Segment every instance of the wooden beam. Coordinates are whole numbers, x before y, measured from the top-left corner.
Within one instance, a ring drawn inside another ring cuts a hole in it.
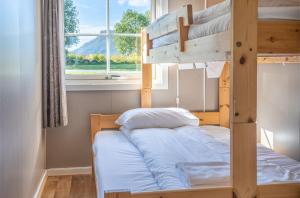
[[[219,103],[220,121],[220,126],[222,126],[228,128],[230,127],[230,76],[229,67],[230,67],[229,63],[225,63],[222,73],[219,79]]]
[[[300,56],[281,56],[277,57],[257,57],[257,64],[279,64],[286,63],[291,64],[300,63]]]
[[[142,64],[142,89],[151,89],[152,87],[152,65],[150,64]]]
[[[141,41],[142,57],[141,55],[142,72],[142,76],[141,95],[141,107],[144,108],[150,108],[152,104],[152,65],[150,64],[145,64],[144,61],[144,52],[145,48],[144,47],[146,42],[148,49],[149,43],[149,36],[146,32],[142,30]],[[148,50],[147,48],[147,52],[148,54]]]
[[[256,123],[257,91],[257,20],[258,0],[232,0],[232,18],[231,22],[232,34],[232,56],[230,76],[232,78],[230,87],[231,91],[230,103],[231,107],[231,157],[232,179],[234,197],[239,198],[251,198],[255,197],[257,192],[256,179],[257,170],[256,165]]]
[[[186,26],[193,24],[193,20],[192,5],[188,4],[177,10],[168,14],[161,18],[157,20],[157,21],[146,28],[146,31],[149,35],[149,39],[152,40],[156,38],[160,37],[169,33],[177,30],[177,22],[179,17],[183,17],[183,25]]]
[[[201,125],[220,125],[220,116],[219,112],[192,112],[195,116],[199,118],[200,124]]]
[[[258,53],[279,54],[293,54],[300,53],[300,21],[292,20],[258,20]]]
[[[299,182],[297,183],[286,183],[278,184],[260,185],[258,187],[258,198],[275,198],[273,197],[282,198],[299,198],[300,196],[300,184]]]
[[[232,22],[233,33],[232,54],[232,69],[233,75],[229,75],[234,78],[232,82],[233,94],[234,107],[233,105],[234,113],[233,111],[234,117],[233,121],[236,123],[256,122],[256,110],[257,74],[257,25],[256,21],[257,11],[257,0],[253,0],[249,1],[245,0],[233,0]]]
[[[90,131],[91,129],[90,136],[90,141],[92,145],[96,134],[100,131],[104,129],[117,129],[121,126],[116,125],[115,122],[118,118],[121,115],[117,114],[108,115],[98,114],[91,114],[90,117],[90,122],[91,126]]]
[[[151,108],[152,104],[152,90],[148,88],[143,88],[141,91],[141,107],[144,108]]]
[[[221,187],[219,188],[205,188],[193,189],[173,190],[158,191],[150,192],[133,193],[125,192],[106,192],[105,194],[105,198],[197,198],[201,197],[206,198],[232,198],[232,188],[230,187]]]
[[[131,196],[130,192],[105,192],[104,194],[104,198],[131,198]]]
[[[257,191],[256,183],[257,179],[256,162],[256,123],[234,123],[232,128],[231,135],[231,141],[232,139],[231,145],[232,149],[231,152],[232,160],[231,169],[233,177],[232,176],[233,185],[233,189],[234,193],[237,198],[252,198],[256,196],[256,189]]]
[[[150,54],[150,49],[154,48],[153,47],[153,43],[151,39],[150,41],[149,34],[146,34],[146,55],[149,56]],[[142,47],[141,49],[143,49]]]
[[[178,38],[178,46],[179,52],[184,52],[185,50],[185,41],[189,40],[188,39],[188,33],[189,27],[184,26],[184,19],[183,17],[179,17],[178,20],[177,24]]]

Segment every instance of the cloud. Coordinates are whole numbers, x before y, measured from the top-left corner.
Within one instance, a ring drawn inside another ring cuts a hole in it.
[[[148,6],[150,4],[150,0],[118,0],[118,2],[121,6],[122,5],[126,3],[128,3],[128,5],[135,7],[139,7]]]

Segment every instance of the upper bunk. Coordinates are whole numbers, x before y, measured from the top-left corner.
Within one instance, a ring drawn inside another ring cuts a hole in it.
[[[192,5],[187,5],[158,19],[145,29],[147,43],[146,41],[144,48],[144,57],[143,59],[145,63],[190,63],[216,61],[227,61],[231,59],[232,37],[231,24],[232,12],[232,0],[226,0],[207,9],[193,13],[192,9]],[[257,49],[258,57],[265,57],[269,56],[276,57],[285,57],[292,56],[292,61],[299,62],[299,57],[294,57],[300,55],[300,0],[259,0],[257,24]],[[242,44],[236,42],[237,46]]]

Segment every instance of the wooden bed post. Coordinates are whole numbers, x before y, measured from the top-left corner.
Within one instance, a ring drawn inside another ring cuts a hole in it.
[[[230,127],[230,84],[230,78],[229,67],[230,67],[229,63],[225,62],[224,67],[221,75],[219,79],[219,103],[220,121],[220,126],[228,128]]]
[[[232,180],[234,197],[241,198],[253,198],[257,196],[256,142],[256,134],[257,82],[257,20],[258,0],[233,0],[232,9],[232,48],[231,83],[231,118],[231,154]]]
[[[152,64],[144,64],[143,58],[144,58],[147,54],[144,53],[148,53],[149,35],[145,32],[147,31],[142,30],[141,37],[141,52],[142,50],[141,56],[142,76],[141,98],[141,107],[144,108],[150,108],[152,104]],[[145,51],[145,43],[147,48]]]

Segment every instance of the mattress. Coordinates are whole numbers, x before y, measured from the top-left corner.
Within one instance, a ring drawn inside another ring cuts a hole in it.
[[[130,142],[121,132],[114,132],[110,131],[99,133],[96,135],[93,147],[94,153],[96,157],[95,162],[98,194],[98,198],[104,198],[104,191],[127,191],[136,192],[155,191],[164,189],[185,188],[185,184],[178,184],[178,179],[170,178],[171,173],[168,169],[168,164],[175,169],[175,160],[196,161],[205,161],[212,156],[206,146],[226,160],[230,161],[230,150],[228,145],[230,137],[229,129],[213,126],[203,126],[201,132],[192,129],[188,127],[180,129],[176,132],[178,136],[173,136],[171,132],[168,135],[149,129],[148,134],[143,137],[148,144],[141,143],[145,148],[150,145],[149,151],[157,158],[164,161],[162,164],[155,164],[161,173],[166,171],[167,175],[163,174],[163,178],[156,178],[155,174],[147,164],[146,159],[149,153],[145,154],[140,151],[138,146]],[[258,168],[260,181],[257,182],[261,184],[269,183],[277,180],[282,181],[300,181],[300,163],[283,155],[278,154],[267,148],[258,144],[258,164],[262,161],[267,161],[281,167],[291,173],[295,174],[297,178],[286,177],[288,178],[276,178],[271,169],[266,173]],[[149,163],[154,163],[157,159],[152,158]],[[199,158],[199,155],[210,155],[206,157]],[[161,184],[159,180],[164,180],[166,184]],[[176,138],[178,142],[174,142],[171,137]],[[199,140],[206,144],[199,144]]]
[[[97,185],[98,198],[104,198],[104,191],[128,191],[135,192],[154,191],[159,189],[151,173],[148,169],[143,161],[143,158],[137,149],[132,145],[122,133],[114,131],[105,131],[97,134],[93,145],[93,150],[96,157],[94,162],[96,175]]]
[[[231,15],[228,11],[228,6],[224,6],[225,4],[221,4],[222,6],[218,6],[215,8],[206,10],[209,13],[203,12],[199,12],[194,14],[194,24],[190,26],[189,30],[188,39],[190,40],[210,35],[228,31],[230,26]],[[266,20],[270,19],[283,20],[300,20],[300,6],[296,6],[294,7],[260,7],[258,11],[258,18]],[[178,42],[178,33],[174,32],[169,34],[153,40],[153,48],[157,48],[163,46],[172,44]],[[212,14],[219,10],[226,10],[226,12],[220,15]]]

